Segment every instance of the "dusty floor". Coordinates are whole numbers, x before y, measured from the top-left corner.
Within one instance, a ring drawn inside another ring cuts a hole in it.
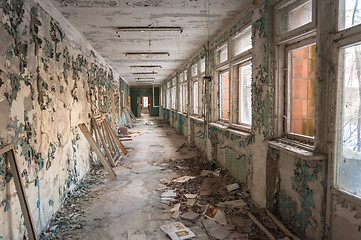
[[[159,226],[178,221],[182,222],[193,231],[196,236],[192,239],[263,239],[267,238],[252,222],[247,216],[246,211],[254,206],[249,201],[248,193],[241,188],[231,194],[225,190],[225,184],[235,183],[234,179],[226,175],[226,171],[221,171],[218,180],[211,176],[200,176],[202,169],[214,170],[218,167],[206,161],[201,164],[197,161],[204,157],[198,149],[186,143],[186,138],[178,134],[166,123],[156,118],[151,118],[145,114],[132,130],[139,130],[142,134],[132,138],[133,142],[123,142],[129,151],[128,155],[123,157],[121,166],[114,168],[118,178],[112,182],[102,167],[95,168],[74,193],[66,202],[48,228],[43,234],[40,239],[103,239],[156,240],[169,239]],[[241,197],[247,204],[246,209],[223,209],[227,214],[228,225],[224,226],[216,223],[201,214],[207,204],[220,206],[219,202],[240,199]],[[198,216],[193,219],[185,219],[181,216],[173,220],[170,209],[178,202],[182,203],[180,209],[181,214],[190,211]],[[169,206],[161,202],[161,194],[168,189],[174,189],[178,193],[174,203]],[[215,193],[205,193],[208,189],[203,189],[205,178],[218,181],[223,187],[218,191],[218,187],[213,186]],[[196,205],[190,206],[186,204],[185,193],[196,193],[200,195]],[[198,176],[186,183],[173,183],[172,179],[185,175]],[[285,236],[266,222],[266,226],[273,230],[278,238]],[[212,237],[223,231],[227,238],[220,238]]]

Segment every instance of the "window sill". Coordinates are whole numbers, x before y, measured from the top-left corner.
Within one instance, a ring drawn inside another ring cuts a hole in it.
[[[361,206],[361,197],[348,192],[344,190],[338,188],[332,187],[331,189],[331,193],[336,196],[342,198],[359,206]]]
[[[178,114],[183,116],[187,117],[187,114],[184,112],[177,112]]]
[[[237,130],[235,131],[239,131],[252,135],[250,134],[251,132],[251,126],[247,127],[243,125],[237,124],[233,124],[229,127],[232,129]]]
[[[289,144],[284,142],[279,141],[281,140],[276,140],[274,141],[268,141],[269,146],[273,148],[277,149],[281,151],[284,151],[288,153],[302,158],[302,159],[309,160],[326,160],[328,156],[320,154],[315,154],[311,149],[309,150],[303,149],[299,147],[297,147],[291,144],[291,140]]]
[[[204,119],[202,118],[198,118],[200,117],[190,115],[189,117],[194,120],[201,122],[205,123],[204,122]]]
[[[230,134],[234,134],[242,137],[248,137],[252,135],[251,133],[235,129],[233,129],[226,125],[218,123],[210,123],[209,125],[213,127],[218,128],[218,129],[228,131]]]

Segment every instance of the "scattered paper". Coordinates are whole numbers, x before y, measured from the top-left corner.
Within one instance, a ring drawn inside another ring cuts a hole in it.
[[[241,187],[237,184],[239,183],[233,183],[235,184],[226,185],[226,189],[230,192],[238,189]]]
[[[214,220],[214,221],[218,222],[223,225],[226,225],[227,223],[226,217],[224,213],[220,210],[208,204],[203,214],[209,218]]]
[[[196,177],[190,176],[184,176],[173,180],[173,182],[181,183],[189,181],[190,179],[194,179]]]
[[[185,227],[182,223],[179,222],[175,222],[177,223],[174,223],[166,225],[160,227],[162,231],[168,235],[172,240],[179,240],[188,239],[194,237],[195,237],[195,235],[190,229]]]

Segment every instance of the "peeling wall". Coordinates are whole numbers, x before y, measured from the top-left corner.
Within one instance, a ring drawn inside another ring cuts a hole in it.
[[[121,107],[113,103],[119,103],[119,99],[114,99],[114,94],[119,92],[120,84],[127,84],[90,49],[81,42],[75,41],[70,31],[65,31],[63,26],[67,21],[60,23],[50,16],[36,1],[9,0],[0,2],[0,40],[2,44],[0,48],[0,145],[14,144],[22,178],[25,184],[25,188],[37,232],[41,233],[68,194],[90,169],[91,159],[90,147],[76,125],[87,122],[89,128],[90,115],[101,112],[110,114],[110,118],[115,122],[119,119]],[[4,156],[0,156],[0,239],[22,239],[25,227],[9,164]]]

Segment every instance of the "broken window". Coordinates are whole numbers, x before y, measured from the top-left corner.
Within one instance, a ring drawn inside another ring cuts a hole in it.
[[[199,100],[198,83],[198,79],[195,79],[193,83],[193,113],[197,115],[198,115],[199,111],[199,104],[198,106]]]
[[[315,116],[315,93],[316,49],[316,44],[312,44],[295,49],[289,50],[288,52],[289,88],[289,124],[288,128],[290,133],[313,137],[314,136]]]
[[[224,62],[228,60],[228,44],[225,44],[223,45],[219,48],[216,50],[215,54],[216,64],[219,64]]]
[[[361,2],[358,0],[340,0],[339,3],[339,28],[340,30],[349,28],[360,24],[361,22]]]
[[[338,142],[338,151],[336,165],[337,165],[336,169],[336,185],[340,188],[357,196],[361,196],[361,122],[361,68],[361,41],[355,45],[346,46],[340,49],[339,62],[339,78],[342,85],[341,111],[340,118]]]
[[[251,30],[251,26],[248,27],[240,33],[235,36],[232,40],[233,44],[233,56],[239,55],[240,54],[252,48],[251,34],[252,34]]]
[[[229,71],[227,70],[225,71],[220,73],[219,78],[220,85],[219,83],[220,91],[220,118],[223,120],[229,120],[229,116],[230,110],[229,105],[230,107],[230,101],[229,96],[230,98],[229,91]]]
[[[291,0],[277,8],[276,12],[276,16],[279,16],[279,29],[277,29],[279,34],[283,34],[293,30],[301,27],[312,22],[313,18],[312,4],[313,4],[311,0]]]
[[[240,65],[238,69],[239,83],[239,100],[238,98],[239,114],[238,118],[240,124],[244,124],[248,126],[251,126],[252,114],[252,66],[251,62],[247,62],[244,64]]]

